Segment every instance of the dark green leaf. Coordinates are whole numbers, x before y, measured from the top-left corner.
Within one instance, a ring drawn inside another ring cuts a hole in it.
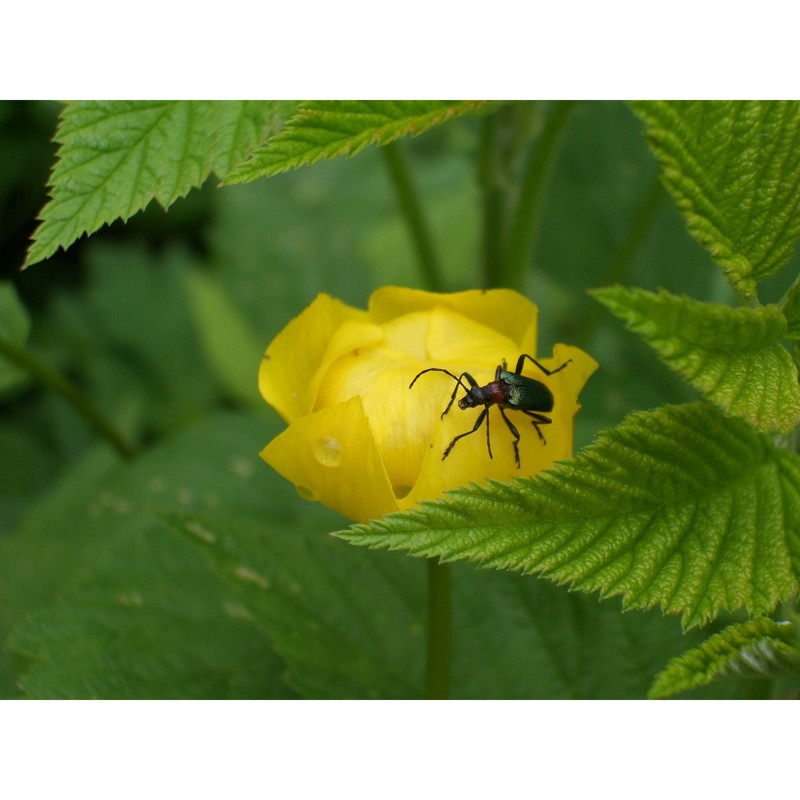
[[[602,596],[621,595],[627,607],[646,608],[657,604],[670,613],[681,613],[687,626],[713,619],[722,608],[767,612],[797,592],[800,565],[800,459],[736,419],[724,417],[710,405],[698,403],[632,414],[619,426],[599,434],[596,443],[574,458],[535,478],[484,487],[472,486],[453,491],[448,499],[426,504],[424,509],[395,514],[337,534],[355,545],[405,550],[416,556],[472,561],[497,568],[541,573],[580,590],[601,592]]]
[[[453,565],[454,631],[452,697],[459,699],[557,699],[644,698],[655,676],[668,659],[703,640],[696,630],[682,635],[679,622],[654,610],[645,613],[621,614],[619,602],[598,603],[595,598],[576,592],[568,592],[544,580],[534,580],[507,573],[475,569],[465,565]]]
[[[95,454],[71,474],[51,497],[32,508],[15,535],[1,544],[0,557],[1,608],[5,627],[14,626],[12,641],[16,650],[32,660],[18,681],[32,697],[285,697],[289,689],[278,679],[284,664],[231,592],[226,590],[201,558],[153,515],[154,506],[230,513],[230,503],[244,509],[263,506],[264,485],[255,476],[268,474],[255,455],[264,427],[262,418],[240,420],[223,417],[188,432],[129,466],[114,463],[107,454]]]
[[[247,161],[235,169],[225,179],[225,183],[243,183],[270,176],[324,159],[354,155],[370,144],[386,144],[404,136],[416,136],[451,119],[478,111],[485,105],[482,101],[319,101],[302,103],[297,114],[288,121],[283,131],[272,138]]]
[[[777,307],[735,308],[700,302],[661,291],[657,294],[637,289],[628,289],[617,286],[592,291],[592,295],[647,341],[665,362],[723,410],[745,419],[760,430],[790,432],[800,422],[800,390],[796,368],[788,352],[780,342],[786,335],[786,320]]]
[[[800,233],[800,104],[793,101],[717,101],[667,102],[644,101],[634,103],[633,108],[645,122],[648,142],[661,163],[664,182],[674,197],[692,235],[722,268],[737,291],[746,298],[754,297],[757,282],[781,269],[793,253]]]
[[[413,698],[422,696],[422,660],[425,645],[423,611],[424,574],[419,564],[398,563],[398,559],[356,557],[320,531],[305,532],[260,520],[219,520],[194,514],[168,512],[162,517],[205,554],[212,567],[232,586],[241,605],[270,637],[288,665],[287,681],[306,696],[320,698]]]

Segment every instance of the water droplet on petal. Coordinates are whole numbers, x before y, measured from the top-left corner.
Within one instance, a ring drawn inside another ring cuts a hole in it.
[[[334,467],[338,466],[341,460],[341,445],[335,438],[327,436],[318,440],[313,444],[312,449],[313,454],[317,461],[324,466],[330,467]]]
[[[302,499],[309,501],[315,501],[316,498],[313,492],[308,488],[304,486],[296,485],[296,490]]]

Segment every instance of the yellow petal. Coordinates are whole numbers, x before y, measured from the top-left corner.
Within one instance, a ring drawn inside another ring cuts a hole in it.
[[[399,287],[384,287],[372,293],[369,303],[369,313],[373,323],[382,324],[405,314],[430,310],[438,306],[455,311],[468,318],[478,322],[508,338],[534,356],[536,349],[536,324],[538,309],[530,300],[515,291],[506,289],[473,290],[449,294],[433,293]]]
[[[453,371],[461,364],[486,365],[495,368],[504,359],[516,358],[519,345],[514,340],[479,322],[446,308],[436,307],[430,314],[431,321],[427,347],[430,359]]]
[[[311,409],[316,388],[314,379],[334,335],[346,322],[368,323],[367,313],[349,306],[325,294],[319,294],[315,300],[280,332],[270,344],[262,360],[259,375],[259,388],[263,397],[288,421],[307,414]]]
[[[363,521],[386,514],[399,508],[358,396],[348,401],[295,420],[286,430],[267,445],[260,455],[270,466],[295,485],[302,496],[318,501],[355,521]]]

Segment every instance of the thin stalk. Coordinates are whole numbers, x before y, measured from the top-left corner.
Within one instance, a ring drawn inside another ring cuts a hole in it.
[[[447,699],[449,695],[451,653],[452,649],[452,583],[451,566],[428,559],[428,623],[426,681],[426,699]]]
[[[413,183],[407,159],[398,144],[390,143],[379,148],[385,163],[399,203],[401,212],[407,224],[426,286],[432,291],[440,292],[444,290],[442,271],[428,223],[423,213],[419,195]]]
[[[26,372],[34,379],[47,388],[59,394],[70,403],[95,431],[111,445],[123,459],[130,460],[135,456],[135,450],[114,428],[99,410],[93,405],[89,399],[64,377],[29,351],[0,338],[0,354],[8,360]]]
[[[498,142],[501,111],[486,117],[482,120],[478,164],[478,181],[481,192],[483,215],[481,281],[483,288],[490,288],[494,281],[493,277],[499,265],[503,263],[503,225],[507,200],[501,172]]]
[[[481,124],[477,177],[481,198],[483,225],[482,231],[481,282],[484,289],[503,285],[503,266],[505,262],[509,223],[509,209],[515,207],[519,197],[519,176],[523,154],[543,121],[543,102],[527,102],[516,101],[502,107],[494,114],[484,117]]]
[[[532,144],[523,175],[520,198],[512,220],[505,264],[503,285],[509,288],[521,289],[525,272],[533,255],[535,237],[545,188],[566,124],[575,105],[575,101],[555,102],[540,134]]]
[[[660,180],[656,175],[635,212],[623,242],[608,265],[601,285],[606,286],[623,281],[634,258],[650,230],[662,202],[666,195]],[[593,303],[589,310],[582,318],[582,323],[573,336],[572,341],[578,346],[585,346],[602,316],[603,310],[598,303]]]

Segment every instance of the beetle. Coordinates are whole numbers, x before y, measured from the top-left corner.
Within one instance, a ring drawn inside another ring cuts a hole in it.
[[[496,369],[494,381],[482,386],[466,371],[457,376],[446,369],[435,367],[426,369],[417,374],[409,386],[410,390],[422,375],[432,372],[441,372],[455,380],[456,384],[442,418],[450,411],[460,387],[467,393],[458,401],[459,408],[463,410],[484,406],[472,429],[456,436],[444,451],[442,460],[446,459],[459,440],[477,431],[486,422],[487,447],[490,458],[494,458],[491,449],[488,411],[493,406],[497,406],[504,421],[513,437],[513,446],[517,468],[521,467],[518,446],[520,435],[517,429],[506,415],[506,409],[520,411],[529,417],[543,445],[547,443],[539,426],[553,423],[551,418],[545,415],[554,409],[554,398],[550,389],[543,382],[521,375],[525,360],[530,360],[548,377],[562,371],[573,359],[568,360],[553,370],[549,370],[529,354],[520,354],[514,372],[508,372],[505,359]]]

